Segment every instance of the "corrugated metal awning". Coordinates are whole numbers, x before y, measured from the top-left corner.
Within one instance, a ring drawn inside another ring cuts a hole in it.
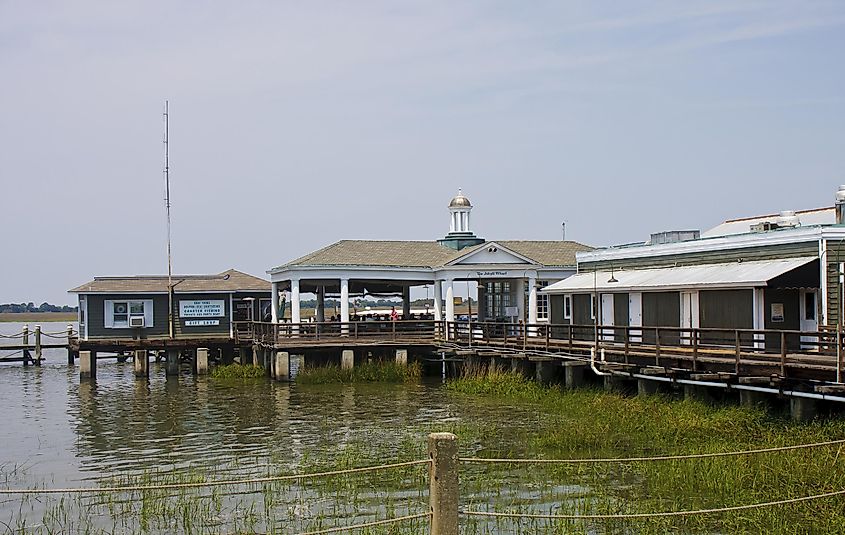
[[[802,258],[739,262],[631,270],[606,270],[582,272],[549,286],[540,291],[547,293],[556,294],[595,292],[654,291],[692,289],[765,287],[770,280],[818,259],[817,257],[802,257]],[[608,282],[612,278],[618,282]]]

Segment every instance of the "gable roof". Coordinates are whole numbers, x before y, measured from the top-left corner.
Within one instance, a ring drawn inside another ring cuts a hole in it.
[[[271,285],[269,281],[232,269],[217,274],[203,275],[173,275],[172,280],[175,293],[230,292],[271,292]],[[68,293],[168,293],[168,277],[164,275],[136,276],[96,277],[92,281],[71,289]]]
[[[287,268],[306,267],[365,266],[410,268],[439,268],[492,242],[487,242],[457,251],[433,241],[342,240],[270,270],[272,272]],[[593,249],[577,242],[561,241],[494,241],[504,247],[539,264],[547,266],[576,266],[575,253],[581,251],[588,251]]]

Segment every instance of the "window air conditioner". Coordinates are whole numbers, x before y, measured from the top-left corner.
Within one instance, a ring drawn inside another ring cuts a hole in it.
[[[145,327],[145,317],[143,316],[132,316],[134,317],[130,317],[129,324],[130,322],[130,327],[141,327],[141,328]]]

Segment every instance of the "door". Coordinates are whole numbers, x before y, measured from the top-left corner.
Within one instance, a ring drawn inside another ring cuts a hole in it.
[[[612,341],[615,339],[613,326],[615,325],[614,302],[614,294],[601,294],[601,307],[600,336],[602,340],[608,341]],[[608,327],[603,329],[602,327]]]
[[[816,290],[802,289],[800,292],[800,299],[799,303],[800,313],[800,330],[803,332],[814,332],[818,331],[818,303]],[[801,336],[801,349],[817,349],[818,338],[814,336]]]

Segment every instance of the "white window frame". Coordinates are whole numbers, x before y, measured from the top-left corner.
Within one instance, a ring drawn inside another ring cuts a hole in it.
[[[549,321],[549,295],[538,291],[537,293],[536,312],[538,321]],[[548,280],[537,280],[537,289],[539,290],[548,286],[549,282]]]
[[[597,296],[594,294],[590,294],[590,316],[591,320],[596,320],[597,302],[596,304]]]
[[[568,294],[563,295],[563,319],[570,320],[572,319],[572,295]]]
[[[112,299],[110,300],[104,300],[104,328],[115,329],[130,329],[130,317],[138,317],[142,315],[144,318],[145,328],[150,328],[154,325],[153,308],[153,299]],[[127,317],[126,322],[115,323],[114,316],[114,307],[115,303],[126,303]],[[131,313],[132,305],[142,305],[143,310],[143,314]]]

